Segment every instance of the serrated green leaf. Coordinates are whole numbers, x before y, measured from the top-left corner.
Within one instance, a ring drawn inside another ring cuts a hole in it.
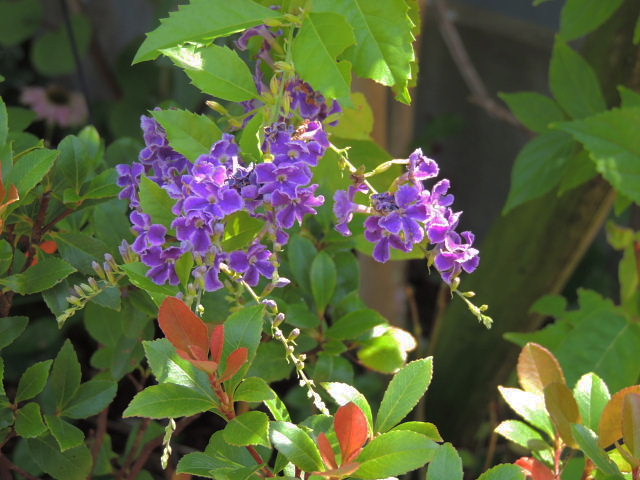
[[[571,428],[571,424],[580,421],[580,413],[572,392],[566,384],[557,382],[553,382],[544,387],[544,398],[546,408],[555,426],[558,433],[567,446],[575,447],[575,441],[572,434]]]
[[[81,368],[75,351],[70,341],[66,340],[55,359],[54,360],[48,384],[48,388],[52,390],[52,394],[55,399],[56,410],[61,411],[68,405],[70,400],[75,394],[80,384],[81,378]]]
[[[257,377],[249,377],[242,381],[235,391],[233,397],[235,401],[256,402],[260,402],[274,399],[276,395],[274,392],[264,379]]]
[[[311,265],[310,274],[310,283],[311,289],[319,314],[322,315],[334,294],[337,283],[337,272],[335,264],[329,254],[321,251],[314,259]]]
[[[24,332],[27,326],[29,321],[28,317],[22,316],[16,316],[14,317],[6,317],[0,319],[0,349],[1,349],[9,345]]]
[[[199,115],[186,110],[174,109],[170,110],[154,110],[150,112],[155,119],[160,123],[165,130],[170,143],[173,149],[182,154],[193,162],[201,155],[210,153],[213,144],[222,138],[222,133],[214,121],[204,115]]]
[[[178,66],[182,68],[193,84],[204,93],[226,100],[237,102],[247,101],[259,96],[253,77],[248,67],[236,52],[228,48],[215,45],[211,45],[205,48],[197,49],[190,47],[179,47],[163,50],[162,53],[167,56]]]
[[[186,42],[201,42],[232,34],[263,23],[265,19],[279,17],[280,13],[257,4],[250,0],[235,0],[231,3],[224,0],[193,0],[187,5],[181,5],[177,11],[170,13],[169,17],[161,20],[160,26],[148,34],[135,56],[133,63],[156,59],[161,50],[177,46]]]
[[[249,352],[249,361],[246,368],[248,367],[255,355],[261,338],[264,313],[264,308],[261,304],[249,307],[246,307],[239,311],[232,314],[225,322],[225,343],[223,353],[223,364],[220,371],[224,371],[225,361],[231,353],[239,348],[244,347],[248,348]]]
[[[85,480],[90,473],[92,465],[92,458],[91,453],[87,447],[83,445],[61,452],[53,437],[47,437],[43,439],[38,438],[28,439],[27,443],[30,456],[41,469],[56,479],[61,480]]]
[[[13,248],[9,242],[5,239],[0,239],[0,275],[5,274],[11,265],[13,261]]]
[[[449,443],[445,443],[438,448],[433,459],[429,465],[427,472],[426,480],[463,480],[462,459],[454,447]]]
[[[421,467],[433,459],[439,446],[435,442],[420,434],[410,431],[391,431],[378,436],[365,446],[361,454],[357,457],[356,461],[361,464],[358,470],[353,475],[364,480],[385,478],[403,474]]]
[[[134,416],[158,419],[167,418],[174,418],[193,415],[210,410],[217,406],[209,397],[194,389],[170,383],[165,383],[148,387],[137,394],[123,413],[123,417],[130,417]]]
[[[251,216],[246,211],[240,211],[226,217],[225,222],[225,237],[222,245],[225,251],[230,251],[243,249],[249,246],[254,240],[256,236],[264,227],[264,222]]]
[[[270,436],[273,446],[284,455],[294,464],[303,470],[308,472],[324,470],[324,465],[318,447],[307,433],[297,426],[288,422],[276,421],[271,424],[271,432]]]
[[[20,0],[18,1],[6,1],[0,2],[0,44],[6,47],[19,44],[33,35],[41,25],[43,10],[40,0]],[[0,146],[4,144],[0,137]]]
[[[427,437],[437,442],[442,442],[443,440],[437,428],[433,423],[416,421],[412,421],[399,424],[390,430],[393,431],[410,431],[418,433]]]
[[[588,62],[560,39],[556,39],[550,66],[550,88],[561,107],[573,118],[579,119],[606,110],[606,104],[597,77]]]
[[[572,427],[572,433],[578,444],[585,454],[585,455],[589,457],[603,473],[614,476],[616,478],[622,478],[620,471],[613,461],[608,456],[604,450],[598,445],[598,437],[593,431],[584,425],[574,424]]]
[[[259,377],[270,383],[289,378],[293,367],[292,363],[287,361],[287,357],[284,347],[280,342],[274,341],[260,343],[256,352],[256,355],[248,372],[247,375],[252,376]]]
[[[117,185],[118,174],[113,167],[102,172],[95,177],[87,184],[83,188],[84,192],[80,195],[83,200],[100,199],[115,197],[119,194],[122,188]]]
[[[568,162],[575,148],[575,142],[567,135],[560,132],[551,131],[543,134],[526,144],[516,158],[512,172],[511,185],[508,197],[503,212],[505,214],[514,208],[528,201],[539,197],[550,191],[559,184]]]
[[[311,291],[310,282],[310,275],[311,263],[316,257],[318,253],[312,241],[305,237],[298,235],[293,235],[288,245],[287,252],[290,267],[293,274],[293,279],[306,291]]]
[[[145,341],[143,344],[148,363],[154,375],[159,383],[171,383],[191,388],[199,392],[215,403],[217,398],[211,386],[210,380],[205,372],[196,368],[192,363],[178,355],[174,346],[170,343],[167,338],[150,341]]]
[[[82,444],[84,440],[84,432],[70,423],[62,419],[58,416],[45,414],[44,418],[48,428],[58,444],[61,452],[64,452],[72,448],[74,448]]]
[[[550,437],[554,439],[555,431],[545,407],[544,399],[542,395],[528,392],[515,388],[507,388],[500,386],[498,388],[500,393],[509,406],[526,421],[546,433]]]
[[[583,36],[595,30],[607,20],[622,4],[624,0],[609,0],[605,2],[598,0],[567,0],[561,14],[560,25],[560,35],[567,41],[573,40]]]
[[[585,426],[596,432],[598,431],[600,420],[605,407],[611,398],[607,386],[602,379],[593,373],[587,373],[581,377],[575,386],[573,392],[581,414],[582,422]]]
[[[617,87],[620,96],[621,102],[621,106],[625,108],[628,107],[640,107],[640,93],[621,85]]]
[[[195,475],[206,478],[215,478],[212,472],[221,472],[224,468],[224,463],[202,452],[193,452],[185,455],[181,458],[177,466],[176,473]]]
[[[167,191],[146,176],[142,176],[140,183],[140,200],[141,206],[145,213],[150,214],[152,223],[157,224],[161,224],[170,229],[175,216],[171,211],[176,201],[170,197]]]
[[[580,120],[558,124],[558,128],[570,134],[589,151],[598,171],[619,191],[630,198],[636,203],[640,203],[640,137],[634,127],[640,120],[640,107],[635,107],[615,109]]]
[[[502,422],[493,430],[508,440],[521,446],[528,450],[538,452],[545,461],[553,462],[553,455],[551,447],[539,432],[523,422],[516,420],[507,420]]]
[[[59,154],[57,150],[41,149],[37,149],[28,153],[19,159],[13,166],[7,180],[7,185],[15,185],[21,198],[25,198],[32,189],[39,183],[52,168]]]
[[[56,241],[62,257],[80,271],[88,275],[95,274],[91,263],[97,260],[103,258],[105,253],[108,253],[109,249],[104,242],[84,233],[71,231],[72,232],[58,232],[51,234],[52,238]]]
[[[48,256],[36,265],[30,267],[24,272],[0,279],[0,284],[12,291],[24,295],[41,292],[54,286],[76,271],[70,264],[59,258]]]
[[[149,295],[156,305],[160,306],[167,296],[175,296],[179,291],[178,287],[170,285],[158,285],[145,275],[150,268],[141,262],[136,262],[122,265],[121,267],[126,273],[131,283],[145,291]]]
[[[543,133],[549,131],[549,123],[561,121],[566,119],[565,115],[558,105],[555,100],[536,92],[518,92],[516,93],[499,93],[500,98],[506,102],[512,112],[524,126],[537,133]]]
[[[394,375],[385,392],[376,417],[374,432],[385,432],[397,424],[413,409],[420,399],[425,393],[431,381],[433,369],[431,357],[411,362]]]
[[[93,379],[80,385],[74,396],[69,402],[61,414],[66,417],[77,419],[86,418],[97,414],[106,408],[111,402],[115,396],[117,389],[117,384],[109,380]]]
[[[340,406],[344,406],[351,402],[357,405],[364,413],[367,418],[369,425],[373,428],[373,421],[371,408],[365,396],[354,387],[348,384],[339,382],[324,382],[322,385],[336,403]]]
[[[8,118],[8,122],[9,130],[13,132],[20,132],[24,130],[30,126],[36,119],[37,115],[34,111],[29,109],[18,107],[7,107]]]
[[[410,102],[407,86],[412,74],[411,66],[415,59],[413,47],[412,23],[408,15],[408,7],[404,0],[393,0],[385,2],[375,2],[364,0],[345,0],[338,2],[327,0],[315,0],[314,11],[339,13],[345,17],[354,30],[356,44],[345,51],[344,58],[352,62],[354,71],[361,77],[370,78],[386,86],[394,86],[400,100],[406,103]]]
[[[344,109],[339,121],[338,125],[325,127],[331,134],[341,138],[348,139],[371,140],[371,134],[373,130],[374,119],[372,109],[363,93],[359,92],[352,92],[351,98],[353,106]]]
[[[587,151],[582,150],[572,155],[566,164],[558,189],[558,195],[561,196],[566,192],[575,188],[585,183],[598,175],[596,168]]]
[[[365,366],[373,370],[384,373],[394,373],[404,365],[407,357],[406,350],[404,349],[401,341],[389,331],[383,334],[363,342],[362,347],[357,353],[358,360]]]
[[[388,323],[386,319],[375,310],[369,309],[365,309],[351,312],[337,320],[326,332],[326,336],[339,340],[352,339],[356,338],[369,331],[375,326]]]
[[[275,420],[280,421],[286,422],[290,422],[291,418],[286,406],[282,400],[276,394],[274,399],[264,401],[264,403]]]
[[[520,466],[513,464],[502,464],[495,466],[483,473],[477,480],[525,480],[525,473]]]
[[[41,435],[47,431],[47,427],[43,421],[40,409],[40,405],[34,402],[30,402],[23,406],[16,412],[15,423],[15,429],[17,434],[25,438],[34,438]]]
[[[61,25],[58,29],[48,32],[38,38],[32,43],[31,56],[31,61],[38,72],[47,77],[55,77],[74,72],[76,68],[72,46],[65,26]],[[77,51],[82,59],[89,48],[91,37],[91,25],[88,19],[84,16],[79,14],[73,16],[71,20]]]
[[[351,89],[351,63],[345,60],[339,61],[335,60],[344,50],[355,42],[353,29],[344,16],[334,13],[311,13],[306,18],[294,40],[292,47],[293,62],[301,78],[310,83],[313,88],[330,97],[349,101]],[[314,52],[313,56],[308,54]]]
[[[240,415],[229,422],[223,430],[223,435],[225,440],[232,445],[240,446],[257,445],[270,446],[269,439],[269,419],[265,413],[256,411],[250,411]]]
[[[69,186],[74,193],[80,195],[81,188],[92,172],[99,158],[101,145],[99,138],[92,130],[84,130],[78,136],[70,135],[64,138],[57,147],[60,154],[56,164],[55,170],[61,172],[65,180],[65,185]]]
[[[24,372],[19,381],[17,391],[15,398],[15,404],[33,398],[42,392],[46,385],[53,360],[47,360],[33,364]]]

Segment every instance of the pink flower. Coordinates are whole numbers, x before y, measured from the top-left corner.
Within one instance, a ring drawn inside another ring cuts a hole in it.
[[[88,110],[83,97],[80,93],[66,90],[63,86],[51,85],[47,88],[35,86],[23,88],[20,99],[24,104],[29,105],[39,118],[51,124],[66,128],[83,124],[86,120],[88,116]]]

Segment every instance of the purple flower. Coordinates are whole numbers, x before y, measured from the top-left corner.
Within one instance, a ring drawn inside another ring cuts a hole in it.
[[[474,272],[478,266],[480,259],[478,250],[472,247],[475,238],[472,232],[465,231],[460,235],[452,231],[447,234],[443,244],[438,245],[438,251],[434,263],[436,267],[445,281],[450,284],[463,270],[468,273]]]
[[[409,157],[409,162],[407,167],[410,178],[420,181],[436,177],[440,171],[437,163],[423,154],[421,149],[416,149]]]
[[[119,194],[119,199],[127,199],[132,207],[138,207],[140,203],[138,190],[141,176],[144,172],[144,166],[138,163],[133,163],[132,165],[120,164],[116,166],[116,170],[119,175],[117,182],[117,186],[124,187]]]
[[[225,286],[219,279],[220,269],[219,265],[220,261],[217,256],[213,262],[208,261],[207,264],[198,267],[194,269],[193,274],[194,278],[199,279],[204,285],[205,290],[210,292],[219,290]]]
[[[275,271],[275,267],[270,259],[272,254],[264,245],[258,243],[252,245],[247,252],[241,251],[234,251],[229,256],[229,266],[236,271],[243,274],[243,280],[251,286],[256,286],[259,282],[260,275],[266,278],[272,278]]]
[[[352,233],[349,228],[348,225],[352,220],[355,213],[359,211],[364,211],[365,207],[354,202],[355,195],[359,192],[365,192],[369,189],[366,186],[362,184],[358,186],[351,186],[346,190],[339,190],[334,193],[334,203],[333,210],[339,222],[334,226],[336,230],[345,236],[351,236]]]
[[[177,285],[181,282],[176,271],[175,264],[178,259],[182,257],[183,251],[177,247],[170,247],[166,249],[157,246],[149,249],[141,256],[142,261],[148,266],[153,267],[147,272],[147,276],[152,279],[155,283],[162,285],[168,283],[172,285]]]
[[[312,175],[309,167],[304,164],[285,163],[278,165],[271,163],[264,163],[256,166],[257,181],[262,185],[259,190],[260,194],[271,193],[277,191],[285,193],[294,198],[299,187],[306,185],[310,182]]]
[[[130,219],[133,225],[132,229],[139,234],[138,236],[132,245],[132,248],[136,253],[141,254],[151,247],[156,246],[162,246],[165,242],[165,238],[167,231],[166,226],[159,224],[151,224],[151,219],[149,215],[134,210],[130,215]]]
[[[417,187],[404,183],[392,197],[390,193],[372,195],[373,205],[373,209],[382,214],[378,222],[379,226],[396,235],[400,234],[406,243],[413,245],[422,241],[424,237],[424,228],[422,224],[427,218],[427,209],[423,202],[423,197]]]
[[[373,255],[374,259],[382,263],[387,262],[391,257],[391,247],[402,250],[407,251],[411,250],[398,234],[394,234],[379,224],[381,217],[377,216],[370,216],[365,222],[365,238],[369,241],[376,244],[374,248]]]
[[[184,216],[176,218],[171,226],[176,229],[176,235],[177,239],[185,243],[193,252],[204,254],[212,247],[212,237],[214,232],[212,227],[213,219],[205,210],[191,210]]]
[[[214,144],[211,150],[210,156],[214,159],[214,163],[218,165],[225,165],[230,173],[235,172],[239,165],[240,157],[240,151],[239,147],[235,142],[235,138],[232,134],[225,133],[222,139]]]
[[[225,186],[221,187],[213,182],[204,182],[200,183],[192,182],[190,186],[192,194],[185,199],[182,205],[184,211],[189,212],[194,210],[199,211],[205,211],[214,218],[219,219],[236,212],[242,209],[244,205],[242,198],[239,193],[235,190]]]
[[[298,190],[297,195],[290,195],[286,192],[274,191],[272,198],[272,202],[277,210],[276,218],[279,226],[286,229],[291,228],[296,221],[301,224],[306,214],[316,215],[315,207],[321,206],[324,202],[323,195],[315,196],[315,192],[318,186],[316,183],[307,188]]]

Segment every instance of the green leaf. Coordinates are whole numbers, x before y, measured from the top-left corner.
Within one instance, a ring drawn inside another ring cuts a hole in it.
[[[405,364],[407,355],[400,339],[389,331],[383,334],[373,338],[364,342],[362,348],[357,352],[357,356],[360,362],[367,367],[376,371],[384,373],[394,373]]]
[[[326,336],[339,340],[354,339],[368,332],[375,326],[388,323],[386,319],[376,310],[368,309],[364,309],[351,312],[340,318],[326,331]]]
[[[312,373],[314,381],[318,382],[337,381],[347,383],[353,383],[354,377],[353,365],[343,357],[325,352],[319,354]]]
[[[109,169],[105,170],[92,179],[88,185],[86,183],[83,188],[84,192],[81,195],[82,200],[97,199],[103,199],[117,196],[123,188],[117,185],[118,174],[114,168]]]
[[[134,416],[158,419],[167,418],[174,418],[193,415],[210,410],[217,406],[209,397],[194,389],[170,383],[164,383],[148,387],[137,394],[123,413],[123,417],[130,417]]]
[[[567,41],[573,40],[583,36],[595,30],[607,20],[622,4],[624,0],[610,0],[603,2],[600,0],[567,0],[561,14],[560,25],[560,35]]]
[[[24,372],[19,381],[15,398],[15,404],[33,398],[42,392],[46,385],[53,360],[48,360],[34,363]],[[2,338],[2,334],[0,334],[0,338]]]
[[[373,427],[372,410],[365,396],[354,387],[346,383],[334,382],[325,382],[321,384],[336,403],[340,406],[344,406],[351,402],[357,405],[364,413],[367,418],[369,425]]]
[[[335,58],[355,42],[353,29],[344,16],[334,13],[309,13],[293,42],[292,49],[293,60],[295,67],[302,79],[310,83],[312,87],[329,97],[349,101],[351,89],[351,63],[345,60],[338,62]],[[311,56],[309,52],[315,53]]]
[[[269,383],[289,378],[293,367],[292,363],[287,361],[287,357],[284,347],[280,342],[274,341],[260,343],[257,350],[256,355],[248,372],[247,375],[261,378]]]
[[[232,314],[225,322],[225,342],[223,354],[223,365],[225,359],[233,352],[239,348],[244,347],[248,348],[249,352],[249,364],[255,356],[261,337],[264,313],[264,309],[262,305],[254,305],[256,306],[246,307],[239,311]],[[224,364],[220,369],[224,372]]]
[[[274,398],[270,400],[264,401],[264,403],[275,420],[286,422],[290,422],[291,418],[286,406],[282,401],[276,394]]]
[[[34,402],[30,402],[23,406],[16,412],[15,423],[15,429],[17,434],[25,438],[34,438],[41,435],[47,431],[47,427],[43,421],[40,409],[40,405]]]
[[[589,151],[598,171],[619,191],[630,198],[636,203],[640,203],[640,137],[634,127],[640,122],[640,107],[615,109],[580,120],[558,124],[557,128],[569,133]]]
[[[368,443],[356,460],[361,464],[359,469],[353,475],[364,480],[385,478],[403,474],[421,467],[433,459],[439,446],[435,442],[420,434],[410,431],[394,431],[381,434]]]
[[[390,431],[410,431],[418,433],[423,435],[437,442],[442,442],[443,440],[437,428],[433,423],[416,421],[412,421],[399,424]]]
[[[334,294],[337,282],[337,274],[336,267],[331,257],[328,253],[321,251],[314,259],[311,265],[310,274],[310,284],[312,293],[319,313],[324,312]]]
[[[240,415],[229,422],[223,430],[223,434],[224,438],[229,444],[238,446],[259,445],[270,447],[269,438],[269,419],[265,413],[257,411],[250,411]]]
[[[285,456],[294,464],[306,472],[319,471],[324,469],[324,465],[319,450],[315,443],[307,433],[297,426],[291,423],[282,421],[276,421],[271,424],[271,441],[274,447]]]
[[[427,472],[426,480],[463,480],[462,460],[460,456],[452,445],[451,443],[445,443],[438,448],[433,459],[429,465]]]
[[[587,373],[581,377],[575,386],[573,392],[580,411],[582,422],[585,426],[596,432],[598,431],[600,420],[605,407],[610,399],[610,394],[607,386],[602,379],[593,373]]]
[[[134,58],[133,63],[156,59],[161,50],[169,48],[188,42],[201,42],[236,33],[263,23],[265,19],[280,17],[279,13],[257,4],[250,0],[236,0],[231,3],[224,0],[193,0],[187,5],[181,5],[177,11],[170,13],[169,17],[161,20],[160,26],[150,33],[140,47]]]
[[[82,132],[79,136],[70,135],[64,138],[60,143],[58,147],[60,155],[56,164],[56,170],[60,171],[73,192],[79,195],[81,191],[81,188],[92,172],[99,158],[101,145],[97,135],[88,135],[92,131],[87,130],[83,136]]]
[[[521,446],[528,450],[540,453],[543,460],[553,462],[553,456],[551,447],[539,432],[523,422],[516,420],[507,420],[502,422],[493,430],[508,440]]]
[[[412,76],[411,65],[415,58],[412,44],[414,40],[411,30],[412,26],[406,2],[402,0],[393,0],[385,2],[375,2],[364,0],[345,0],[338,2],[330,0],[315,0],[314,11],[321,12],[332,12],[342,14],[353,28],[357,43],[345,52],[344,58],[352,62],[354,71],[361,77],[370,78],[386,86],[394,86],[400,100],[406,103],[411,103],[407,87],[409,80]]]
[[[27,326],[29,321],[28,317],[24,316],[16,316],[14,317],[10,317],[0,318],[0,349],[1,349],[9,345],[24,332]]]
[[[222,133],[214,121],[204,115],[199,115],[186,110],[174,109],[170,110],[152,110],[150,113],[162,126],[165,130],[172,148],[185,156],[193,162],[201,155],[210,153],[213,144],[222,138]]]
[[[56,410],[61,411],[68,405],[78,389],[81,379],[81,370],[76,353],[70,341],[67,339],[60,350],[54,361],[49,380],[48,388],[50,388],[55,399]]]
[[[6,145],[8,133],[8,118],[7,109],[5,104],[2,98],[0,98],[0,149],[3,149]]]
[[[211,386],[211,383],[206,372],[197,369],[192,363],[178,355],[174,346],[170,343],[167,338],[150,341],[145,341],[143,344],[148,363],[154,375],[159,383],[171,383],[187,387],[196,390],[203,395],[209,398],[211,402],[215,403],[217,398]]]
[[[640,107],[640,93],[639,93],[624,86],[618,86],[618,91],[620,96],[621,102],[622,107]]]
[[[8,118],[8,122],[9,130],[13,132],[21,132],[27,128],[35,121],[37,117],[36,113],[32,110],[24,108],[18,107],[7,107]]]
[[[193,84],[204,93],[233,102],[240,102],[259,97],[251,72],[248,67],[236,52],[228,48],[215,45],[211,45],[205,48],[197,49],[190,47],[181,47],[163,50],[162,53],[170,58],[175,64],[183,69]]]
[[[61,27],[36,38],[32,45],[31,54],[31,59],[34,66],[38,72],[47,77],[55,77],[66,74],[72,73],[76,70],[76,66],[69,36],[65,27]],[[78,52],[82,59],[88,50],[91,38],[91,26],[89,20],[85,17],[81,15],[74,15],[71,20],[73,30]]]
[[[507,388],[500,386],[498,388],[500,393],[509,406],[519,415],[525,420],[546,433],[550,437],[554,439],[555,431],[545,407],[544,399],[543,395],[528,392],[515,388]]]
[[[620,471],[614,462],[609,458],[607,454],[598,444],[598,437],[593,431],[584,425],[574,424],[572,427],[572,433],[578,444],[583,451],[596,465],[605,474],[614,476],[616,478],[622,478]]]
[[[222,244],[225,251],[230,251],[243,249],[247,247],[252,243],[256,236],[264,227],[263,221],[253,217],[244,211],[240,211],[226,217],[225,222],[225,238]]]
[[[566,192],[575,188],[585,183],[598,175],[596,168],[587,151],[585,150],[581,150],[571,156],[566,164],[560,183],[558,190],[558,195],[562,195]]]
[[[520,466],[513,464],[502,464],[495,466],[483,473],[477,480],[525,480],[525,473]]]
[[[13,248],[9,242],[5,239],[0,239],[0,275],[5,274],[11,265],[13,261]]]
[[[30,267],[24,272],[0,279],[0,284],[12,291],[24,295],[41,292],[50,288],[59,283],[72,273],[77,270],[63,260],[55,257],[48,256],[36,265]]]
[[[18,1],[4,1],[0,2],[0,44],[6,47],[20,44],[36,33],[41,24],[43,13],[42,3],[38,0],[20,0]],[[0,147],[4,143],[0,137]]]
[[[109,249],[105,243],[91,236],[81,232],[70,232],[52,233],[52,238],[56,241],[62,257],[80,271],[88,275],[95,274],[91,263],[97,260],[103,258],[105,253],[108,253]]]
[[[92,466],[92,458],[91,453],[85,444],[77,447],[61,452],[53,437],[47,437],[43,439],[36,438],[27,440],[28,451],[32,459],[42,470],[58,480],[85,480],[90,473]]]
[[[245,126],[240,134],[238,143],[241,151],[245,157],[248,155],[253,157],[257,160],[261,158],[262,154],[260,147],[262,142],[261,140],[262,128],[264,121],[264,114],[262,110],[258,109],[254,116]]]
[[[311,263],[316,257],[318,253],[316,248],[311,240],[305,237],[298,235],[293,235],[288,245],[287,252],[289,265],[293,274],[293,279],[301,286],[304,291],[311,291],[310,278]]]
[[[107,380],[93,379],[80,385],[74,396],[70,401],[66,408],[62,411],[61,415],[71,418],[77,419],[86,418],[98,414],[108,406],[114,398],[117,390],[117,385],[114,381]]]
[[[431,357],[411,362],[394,375],[385,392],[376,418],[375,427],[375,432],[385,432],[397,424],[413,409],[420,399],[425,393],[431,381],[433,369]]]
[[[175,296],[179,291],[178,287],[167,285],[158,285],[145,275],[150,268],[141,262],[135,262],[133,263],[121,265],[121,267],[126,273],[132,284],[148,293],[156,305],[160,306],[167,296]]]
[[[567,135],[561,132],[552,131],[543,134],[526,144],[516,158],[512,172],[511,186],[503,213],[505,214],[514,208],[528,201],[539,197],[550,191],[559,184],[563,173],[575,147],[575,142]]]
[[[176,201],[170,197],[167,191],[146,176],[142,176],[140,184],[140,201],[143,211],[151,216],[152,223],[157,224],[161,224],[170,229],[175,216],[171,211]]]
[[[274,399],[276,395],[274,392],[264,379],[257,377],[250,377],[243,380],[234,392],[233,397],[235,401],[256,402],[260,402]]]
[[[59,152],[55,150],[43,149],[37,149],[28,153],[17,161],[13,166],[7,180],[7,185],[15,185],[21,198],[25,198],[32,189],[39,183],[52,168],[58,156]]]
[[[49,415],[45,414],[44,417],[47,425],[59,446],[61,453],[83,444],[84,440],[84,433],[77,427],[55,415]]]
[[[340,118],[340,122],[335,126],[327,126],[327,131],[336,136],[341,138],[348,139],[371,140],[371,134],[373,130],[374,119],[372,109],[365,96],[362,92],[352,92],[351,99],[354,106],[345,108]]]
[[[512,112],[524,126],[537,133],[544,133],[549,131],[549,124],[553,122],[562,121],[566,119],[565,115],[558,105],[555,100],[536,92],[518,92],[516,93],[499,93],[500,98],[506,102]]]
[[[571,117],[577,119],[598,113],[606,109],[606,104],[597,78],[592,68],[583,58],[560,39],[556,39],[550,66],[550,87],[558,103]]]

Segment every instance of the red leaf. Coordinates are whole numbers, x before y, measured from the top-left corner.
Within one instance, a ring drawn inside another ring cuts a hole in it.
[[[58,245],[56,241],[51,240],[41,243],[39,246],[43,251],[49,254],[52,254],[56,252],[58,248]]]
[[[335,416],[335,429],[340,445],[342,453],[342,464],[348,463],[356,458],[369,437],[369,426],[366,417],[360,408],[355,403],[351,402],[338,409]]]
[[[161,305],[158,318],[160,327],[168,340],[179,350],[190,352],[192,351],[192,346],[208,352],[209,347],[208,342],[207,328],[202,319],[195,315],[183,301],[175,297],[167,297]]]
[[[188,359],[195,367],[205,372],[210,375],[217,371],[219,365],[215,362],[206,360],[199,361],[201,360],[196,360]]]
[[[540,461],[532,457],[522,457],[513,463],[519,466],[524,470],[526,474],[534,480],[555,480],[555,476],[551,469],[544,464]]]
[[[326,434],[322,432],[318,437],[318,444],[320,452],[325,463],[330,469],[337,469],[337,464],[334,451],[330,442]]]
[[[223,349],[225,340],[225,329],[224,324],[219,324],[212,327],[210,336],[211,342],[211,354],[212,358],[215,362],[220,363],[222,358]]]
[[[313,475],[325,476],[335,478],[343,478],[352,474],[358,470],[361,464],[358,462],[351,462],[344,464],[338,468],[333,469],[322,472],[313,472]]]
[[[241,347],[236,350],[230,354],[227,360],[227,365],[224,373],[220,379],[220,381],[225,381],[230,379],[247,363],[248,359],[248,349],[245,347]]]

